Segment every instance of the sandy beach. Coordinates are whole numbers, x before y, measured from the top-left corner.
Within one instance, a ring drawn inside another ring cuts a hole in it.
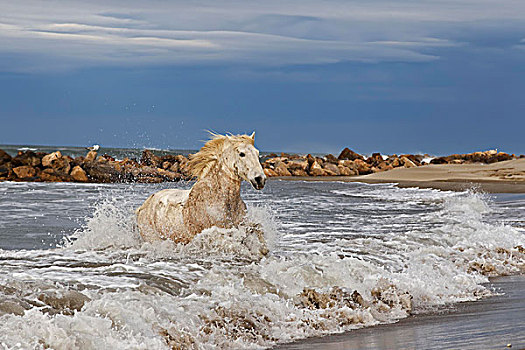
[[[456,164],[428,165],[415,168],[398,168],[388,171],[368,175],[354,176],[297,177],[279,177],[279,179],[290,180],[359,182],[370,183],[397,183],[399,187],[408,187],[431,188],[446,190],[462,190],[473,188],[490,193],[525,193],[525,158],[489,164]]]
[[[450,309],[425,315],[412,316],[397,323],[360,329],[337,335],[309,339],[279,346],[275,348],[281,350],[316,349],[334,350],[347,349],[364,349],[369,350],[388,349],[392,350],[399,349],[525,349],[525,275],[493,278],[488,286],[500,294],[480,301],[462,303],[455,305]]]

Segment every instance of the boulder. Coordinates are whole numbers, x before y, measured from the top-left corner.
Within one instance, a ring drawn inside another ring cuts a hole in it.
[[[325,158],[327,162],[329,162],[333,164],[338,164],[339,159],[335,157],[335,156],[331,154],[327,154],[324,158]]]
[[[42,165],[45,167],[50,167],[52,163],[53,162],[58,159],[62,158],[62,155],[60,151],[56,151],[46,155],[42,158]]]
[[[35,167],[40,165],[42,157],[46,154],[42,153],[36,153],[32,151],[28,150],[30,151],[24,151],[26,152],[19,151],[16,157],[12,158],[11,162],[12,162],[13,166],[26,166]]]
[[[84,159],[85,162],[91,162],[96,160],[97,156],[97,152],[93,150],[92,150],[90,151],[89,151]]]
[[[372,173],[371,166],[364,161],[359,159],[355,159],[357,160],[354,160],[354,164],[357,166],[357,170],[359,174],[360,175],[364,175]]]
[[[11,175],[12,171],[11,166],[10,168],[10,163],[6,164],[0,165],[0,179],[6,179]]]
[[[71,174],[70,174],[73,179],[78,182],[88,182],[89,180],[86,173],[81,167],[77,165],[71,170]]]
[[[421,155],[417,156],[418,155],[406,154],[404,155],[403,155],[399,158],[403,158],[404,157],[410,160],[415,166],[419,166],[422,159],[423,159]]]
[[[13,171],[19,179],[25,179],[35,177],[36,173],[37,173],[35,168],[31,166],[27,165],[23,165],[25,166],[21,166],[14,168],[13,167]]]
[[[365,161],[369,164],[376,166],[382,162],[384,161],[383,158],[380,153],[374,153]]]
[[[122,173],[116,168],[115,163],[104,163],[94,161],[96,162],[86,162],[83,166],[89,180],[96,182],[108,183],[117,182],[128,181],[132,179],[132,178]]]
[[[0,150],[0,165],[10,162],[12,158],[8,153],[1,149]]]
[[[61,174],[57,173],[54,169],[50,168],[47,168],[42,171],[39,175],[40,180],[47,182],[60,182],[69,180],[69,178],[70,177],[66,178]]]
[[[449,162],[444,158],[446,157],[436,157],[438,158],[433,158],[430,162],[430,164],[446,164]]]
[[[264,168],[263,170],[266,176],[269,177],[274,177],[279,175],[273,170],[269,168]]]
[[[296,159],[287,164],[287,167],[289,171],[293,172],[293,170],[300,170],[306,172],[308,168],[309,164],[307,160],[305,159]]]
[[[292,176],[292,175],[286,166],[284,162],[280,162],[274,169],[275,173],[277,173],[278,176]]]
[[[388,164],[386,161],[380,162],[377,166],[378,171],[387,171],[393,169],[393,166]]]
[[[364,160],[364,157],[361,155],[353,151],[348,148],[345,148],[340,154],[338,158],[338,159],[343,160],[354,160],[358,159],[360,160]]]
[[[310,175],[313,176],[326,176],[327,174],[326,172],[317,161],[314,161],[310,167]]]
[[[309,176],[306,170],[304,170],[300,168],[295,168],[297,169],[291,169],[290,171],[292,176]]]
[[[140,163],[143,165],[155,167],[159,167],[162,165],[162,161],[160,157],[155,155],[151,150],[150,150],[145,149],[142,153],[141,160],[140,158]]]
[[[406,168],[410,168],[417,167],[417,165],[411,160],[407,157],[406,156],[402,156],[400,159],[400,161],[403,165]]]
[[[330,162],[326,162],[323,166],[323,169],[331,176],[336,176],[340,175],[340,171],[337,165],[334,164]]]
[[[159,176],[163,177],[161,178],[167,181],[177,181],[181,180],[181,175],[178,173],[169,171],[164,169],[158,168],[157,169],[158,176]]]
[[[51,162],[51,166],[50,167],[54,169],[57,173],[65,175],[68,175],[71,169],[70,162],[69,158],[65,157],[61,157],[56,159]]]
[[[169,171],[176,173],[178,173],[180,169],[180,165],[177,161],[176,163],[174,163],[169,167]]]
[[[340,175],[345,176],[351,176],[358,175],[357,171],[354,170],[347,167],[343,165],[339,164],[338,166],[340,174]]]

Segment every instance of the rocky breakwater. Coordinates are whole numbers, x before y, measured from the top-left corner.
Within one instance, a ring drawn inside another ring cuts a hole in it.
[[[91,151],[85,156],[73,158],[58,151],[50,153],[27,151],[19,151],[15,157],[0,149],[0,181],[74,182],[114,183],[121,182],[157,183],[168,181],[190,180],[191,176],[186,170],[188,158],[182,155],[170,155],[158,156],[149,150],[143,150],[140,160],[127,158],[116,160],[108,155],[98,155],[96,151]],[[383,155],[376,153],[366,157],[346,148],[336,157],[331,154],[320,157],[309,154],[305,156],[283,153],[279,156],[275,154],[268,155],[262,158],[263,169],[268,177],[291,176],[354,176],[386,171],[400,167],[409,168],[432,164],[489,163],[519,158],[512,154],[494,151],[477,152],[466,154],[458,154],[430,159],[427,155]]]
[[[378,153],[374,153],[369,157],[365,157],[347,148],[345,148],[337,158],[331,154],[326,155],[322,157],[316,157],[309,154],[304,156],[285,154],[284,153],[279,156],[273,154],[262,163],[266,175],[270,177],[281,176],[346,176],[363,175],[390,170],[397,167],[405,167],[407,168],[421,166],[425,156],[421,155],[397,155],[385,156]]]
[[[515,154],[508,154],[504,152],[499,152],[496,150],[489,150],[487,151],[479,152],[475,152],[467,154],[453,154],[448,156],[440,157],[435,158],[430,161],[431,164],[453,164],[476,163],[484,163],[488,164],[497,162],[502,161],[510,160],[518,158]],[[518,157],[521,158],[525,158],[525,154]]]
[[[19,151],[17,155],[13,157],[4,151],[0,149],[0,181],[25,181],[48,182],[84,182],[105,183],[128,182],[156,183],[160,182],[186,180],[191,178],[185,169],[188,159],[181,155],[167,155],[160,157],[148,150],[144,150],[140,160],[125,158],[121,160],[116,160],[108,155],[98,155],[96,151],[91,151],[84,156],[74,158],[63,155],[58,151],[47,154],[42,152],[24,151]]]
[[[347,148],[345,148],[337,158],[331,154],[326,155],[322,157],[315,157],[310,154],[303,156],[287,154],[282,153],[279,157],[275,154],[270,155],[262,162],[265,173],[268,177],[287,176],[346,176],[363,175],[391,170],[398,167],[410,168],[417,167],[429,164],[452,164],[475,163],[491,163],[519,158],[515,155],[493,150],[482,152],[477,152],[466,154],[456,154],[444,157],[431,158],[427,155],[415,155],[411,154],[397,155],[382,155],[379,153],[373,153],[369,158],[359,154]]]

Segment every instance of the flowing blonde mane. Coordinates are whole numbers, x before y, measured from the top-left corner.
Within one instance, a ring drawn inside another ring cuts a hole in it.
[[[210,140],[206,142],[204,146],[196,153],[189,156],[190,161],[187,164],[187,168],[191,175],[198,178],[203,177],[218,160],[224,148],[224,144],[227,142],[239,144],[246,143],[254,145],[254,140],[251,136],[245,135],[223,135],[212,133],[210,132],[211,136]]]

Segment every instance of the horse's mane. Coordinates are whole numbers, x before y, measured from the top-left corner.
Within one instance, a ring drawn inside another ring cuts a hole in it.
[[[246,143],[254,145],[254,140],[251,136],[245,135],[232,135],[234,134],[222,135],[210,132],[211,137],[198,152],[189,156],[189,161],[187,164],[187,169],[192,176],[199,178],[205,175],[213,165],[217,162],[226,142],[241,144]]]

